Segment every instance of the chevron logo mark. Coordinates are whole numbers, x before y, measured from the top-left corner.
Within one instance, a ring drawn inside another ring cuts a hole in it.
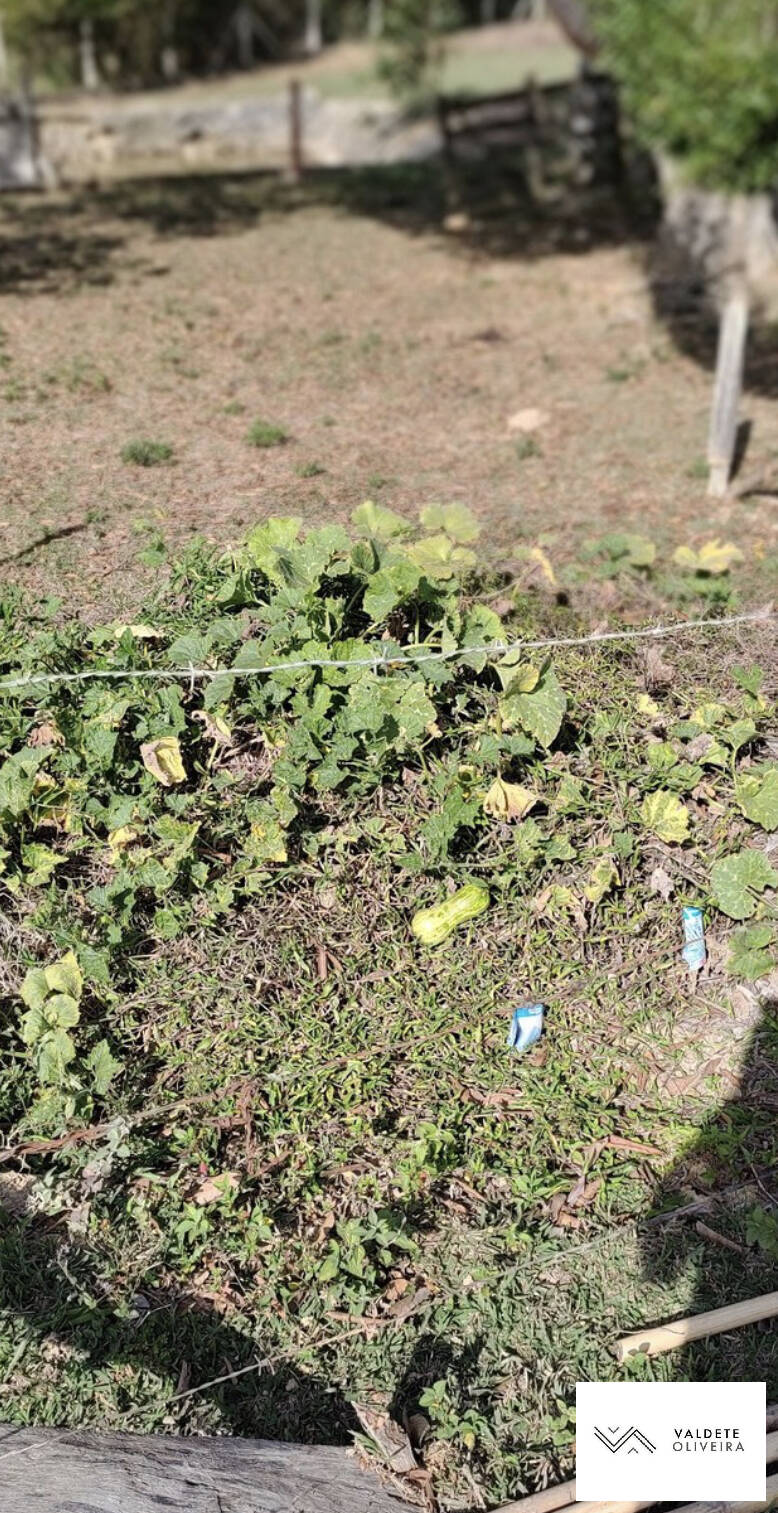
[[[657,1447],[637,1427],[631,1426],[623,1431],[617,1426],[608,1426],[607,1430],[601,1429],[595,1425],[594,1432],[599,1441],[614,1455],[623,1451],[628,1455],[640,1453],[641,1448],[652,1455]]]

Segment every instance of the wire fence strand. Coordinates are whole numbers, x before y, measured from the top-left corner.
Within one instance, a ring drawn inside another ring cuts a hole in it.
[[[597,632],[588,635],[538,639],[516,638],[448,649],[431,649],[429,643],[399,647],[388,643],[367,658],[320,658],[281,660],[263,665],[196,667],[191,664],[184,667],[123,669],[97,668],[78,671],[25,674],[0,680],[0,695],[30,687],[75,684],[91,680],[181,680],[192,684],[222,677],[241,678],[271,675],[278,672],[318,669],[392,669],[399,665],[454,661],[465,662],[474,655],[501,656],[513,651],[552,650],[556,648],[576,648],[645,639],[657,639],[710,629],[723,630],[739,626],[765,624],[778,619],[778,612],[769,608],[727,617],[713,617],[631,629]]]

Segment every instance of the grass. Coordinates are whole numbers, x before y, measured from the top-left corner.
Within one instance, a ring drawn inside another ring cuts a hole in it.
[[[145,439],[132,439],[123,446],[121,456],[123,462],[148,468],[160,465],[171,460],[174,455],[174,448],[167,442]]]
[[[283,445],[288,439],[288,433],[281,427],[258,418],[252,424],[247,434],[246,439],[250,444],[258,448],[270,448]]]
[[[736,670],[760,646],[731,632],[664,646],[661,676],[631,643],[562,650],[553,666],[568,699],[563,729],[548,749],[500,730],[492,675],[463,672],[449,688],[431,676],[429,728],[396,758],[357,719],[330,731],[320,723],[345,696],[338,684],[286,675],[210,693],[132,680],[132,668],[217,658],[315,637],[319,613],[365,615],[325,532],[295,546],[288,522],[254,531],[246,557],[194,550],[118,640],[115,627],[63,627],[9,596],[4,616],[3,666],[97,662],[127,670],[121,683],[82,699],[68,687],[5,705],[9,743],[23,754],[43,750],[54,788],[31,786],[27,801],[55,806],[59,829],[8,819],[9,773],[2,780],[6,877],[1,1120],[10,1145],[34,1146],[43,1124],[32,1054],[19,1037],[19,991],[31,964],[75,946],[86,965],[77,1055],[104,1036],[120,1064],[102,1094],[80,1083],[64,1128],[99,1122],[97,1137],[26,1156],[35,1209],[21,1223],[2,1218],[1,1369],[7,1421],[230,1433],[347,1443],[357,1402],[383,1406],[399,1421],[416,1407],[432,1424],[424,1458],[441,1505],[473,1496],[491,1504],[571,1473],[575,1379],[619,1375],[608,1348],[617,1334],[643,1323],[769,1289],[775,1243],[761,1187],[778,1155],[770,1101],[776,1030],[768,1014],[752,1047],[739,1011],[726,1011],[729,925],[712,896],[710,861],[760,839],[733,802],[735,771],[759,771],[775,710],[751,690],[759,678]],[[671,551],[615,534],[591,547],[579,570],[642,594],[662,595],[668,613],[731,606],[737,592],[737,564],[717,579],[675,571]],[[778,1389],[778,1343],[772,1333],[743,1332],[654,1363],[633,1362],[634,1377],[751,1377]],[[504,573],[468,587],[500,603],[505,629],[532,637],[578,630],[574,611]],[[424,951],[411,935],[417,908],[477,879],[492,904],[441,947]],[[529,816],[514,826],[486,819],[481,793],[496,766],[538,796]],[[679,955],[682,902],[706,906],[711,973],[692,990]],[[187,781],[164,789],[137,761],[137,743],[177,729]],[[687,806],[690,838],[668,845],[648,831],[644,796],[668,788]],[[707,1194],[714,1225],[744,1247],[739,1256],[712,1247],[694,1229],[694,1215],[673,1224],[646,1217]],[[701,718],[725,736],[751,717],[759,728],[722,767],[691,758]],[[538,998],[548,1006],[542,1042],[525,1057],[505,1047],[511,1009]],[[384,546],[353,548],[382,596],[398,563]],[[453,601],[450,580],[428,579],[415,613]],[[251,1362],[257,1371],[177,1402],[181,1382],[199,1386]],[[472,535],[462,511],[430,510],[427,525]],[[409,528],[376,506],[364,507],[372,531]],[[603,857],[615,867],[596,903],[591,884]],[[658,864],[674,883],[667,900],[651,882]],[[344,765],[340,781],[322,780],[331,753]],[[742,1062],[742,1090],[727,1103],[730,1074]],[[54,877],[40,883],[45,851],[56,848]],[[365,710],[377,710],[387,679],[376,679]]]

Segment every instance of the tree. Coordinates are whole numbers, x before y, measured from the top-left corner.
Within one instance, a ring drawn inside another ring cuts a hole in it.
[[[310,56],[318,55],[322,50],[323,45],[322,24],[322,0],[305,0],[305,27],[303,44],[305,53]]]
[[[592,0],[592,11],[604,62],[620,83],[625,106],[646,141],[682,161],[686,175],[702,187],[744,193],[768,189],[778,181],[778,0]]]
[[[385,21],[384,0],[368,0],[367,7],[367,34],[373,41],[381,38],[383,34]]]
[[[775,256],[778,241],[771,197],[778,182],[778,0],[592,0],[592,14],[603,60],[621,85],[623,104],[645,142],[659,151],[667,195],[667,217],[676,240],[702,250],[702,264],[720,308],[719,346],[709,440],[709,493],[725,494],[733,458],[751,296],[755,283]]]
[[[425,94],[442,59],[442,38],[461,18],[461,9],[458,0],[393,0],[387,8],[384,32],[387,48],[381,63],[381,72],[397,94],[411,97]]]

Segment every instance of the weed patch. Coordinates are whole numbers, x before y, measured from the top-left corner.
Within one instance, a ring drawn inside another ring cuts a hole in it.
[[[123,462],[144,467],[150,467],[160,465],[172,460],[174,455],[173,447],[166,442],[143,439],[132,439],[122,448],[121,457]]]
[[[253,446],[259,448],[269,448],[282,445],[289,439],[286,431],[281,427],[271,424],[264,420],[258,419],[253,422],[247,434],[246,440]]]
[[[298,518],[267,519],[228,554],[195,542],[131,622],[87,625],[7,591],[0,619],[0,678],[53,676],[4,691],[0,707],[0,857],[3,1037],[0,1106],[7,1147],[34,1177],[27,1276],[15,1226],[0,1222],[5,1307],[20,1320],[0,1343],[7,1418],[72,1419],[140,1429],[171,1427],[345,1441],[354,1427],[353,1399],[429,1417],[428,1465],[442,1501],[479,1492],[491,1502],[570,1471],[573,1433],[569,1404],[576,1376],[612,1376],[611,1333],[688,1305],[699,1291],[699,1240],[671,1236],[660,1260],[639,1227],[648,1208],[677,1201],[691,1182],[719,1191],[747,1156],[758,1172],[776,1156],[770,1101],[733,1104],[719,1117],[720,1086],[703,1053],[725,970],[757,977],[775,965],[777,872],[764,846],[778,824],[770,675],[719,627],[715,659],[665,644],[659,665],[633,642],[534,651],[526,642],[577,629],[564,606],[478,563],[476,520],[460,505],[426,507],[419,524],[371,502],[351,522],[303,532]],[[698,609],[725,606],[741,564],[730,543],[704,542],[680,554],[628,533],[590,543],[589,571],[653,586],[668,577]],[[694,992],[681,953],[681,904],[705,910],[711,967]],[[522,1057],[506,1046],[512,1008],[530,999],[547,1005],[544,1038]],[[775,1240],[749,1206],[747,1261],[725,1285],[748,1293]],[[257,1373],[172,1406],[184,1351],[200,1383],[259,1358]],[[758,1338],[754,1369],[773,1379],[776,1347]],[[546,551],[524,548],[531,569],[557,582]],[[25,1370],[12,1364],[25,1330]],[[69,1351],[51,1360],[53,1334]]]

